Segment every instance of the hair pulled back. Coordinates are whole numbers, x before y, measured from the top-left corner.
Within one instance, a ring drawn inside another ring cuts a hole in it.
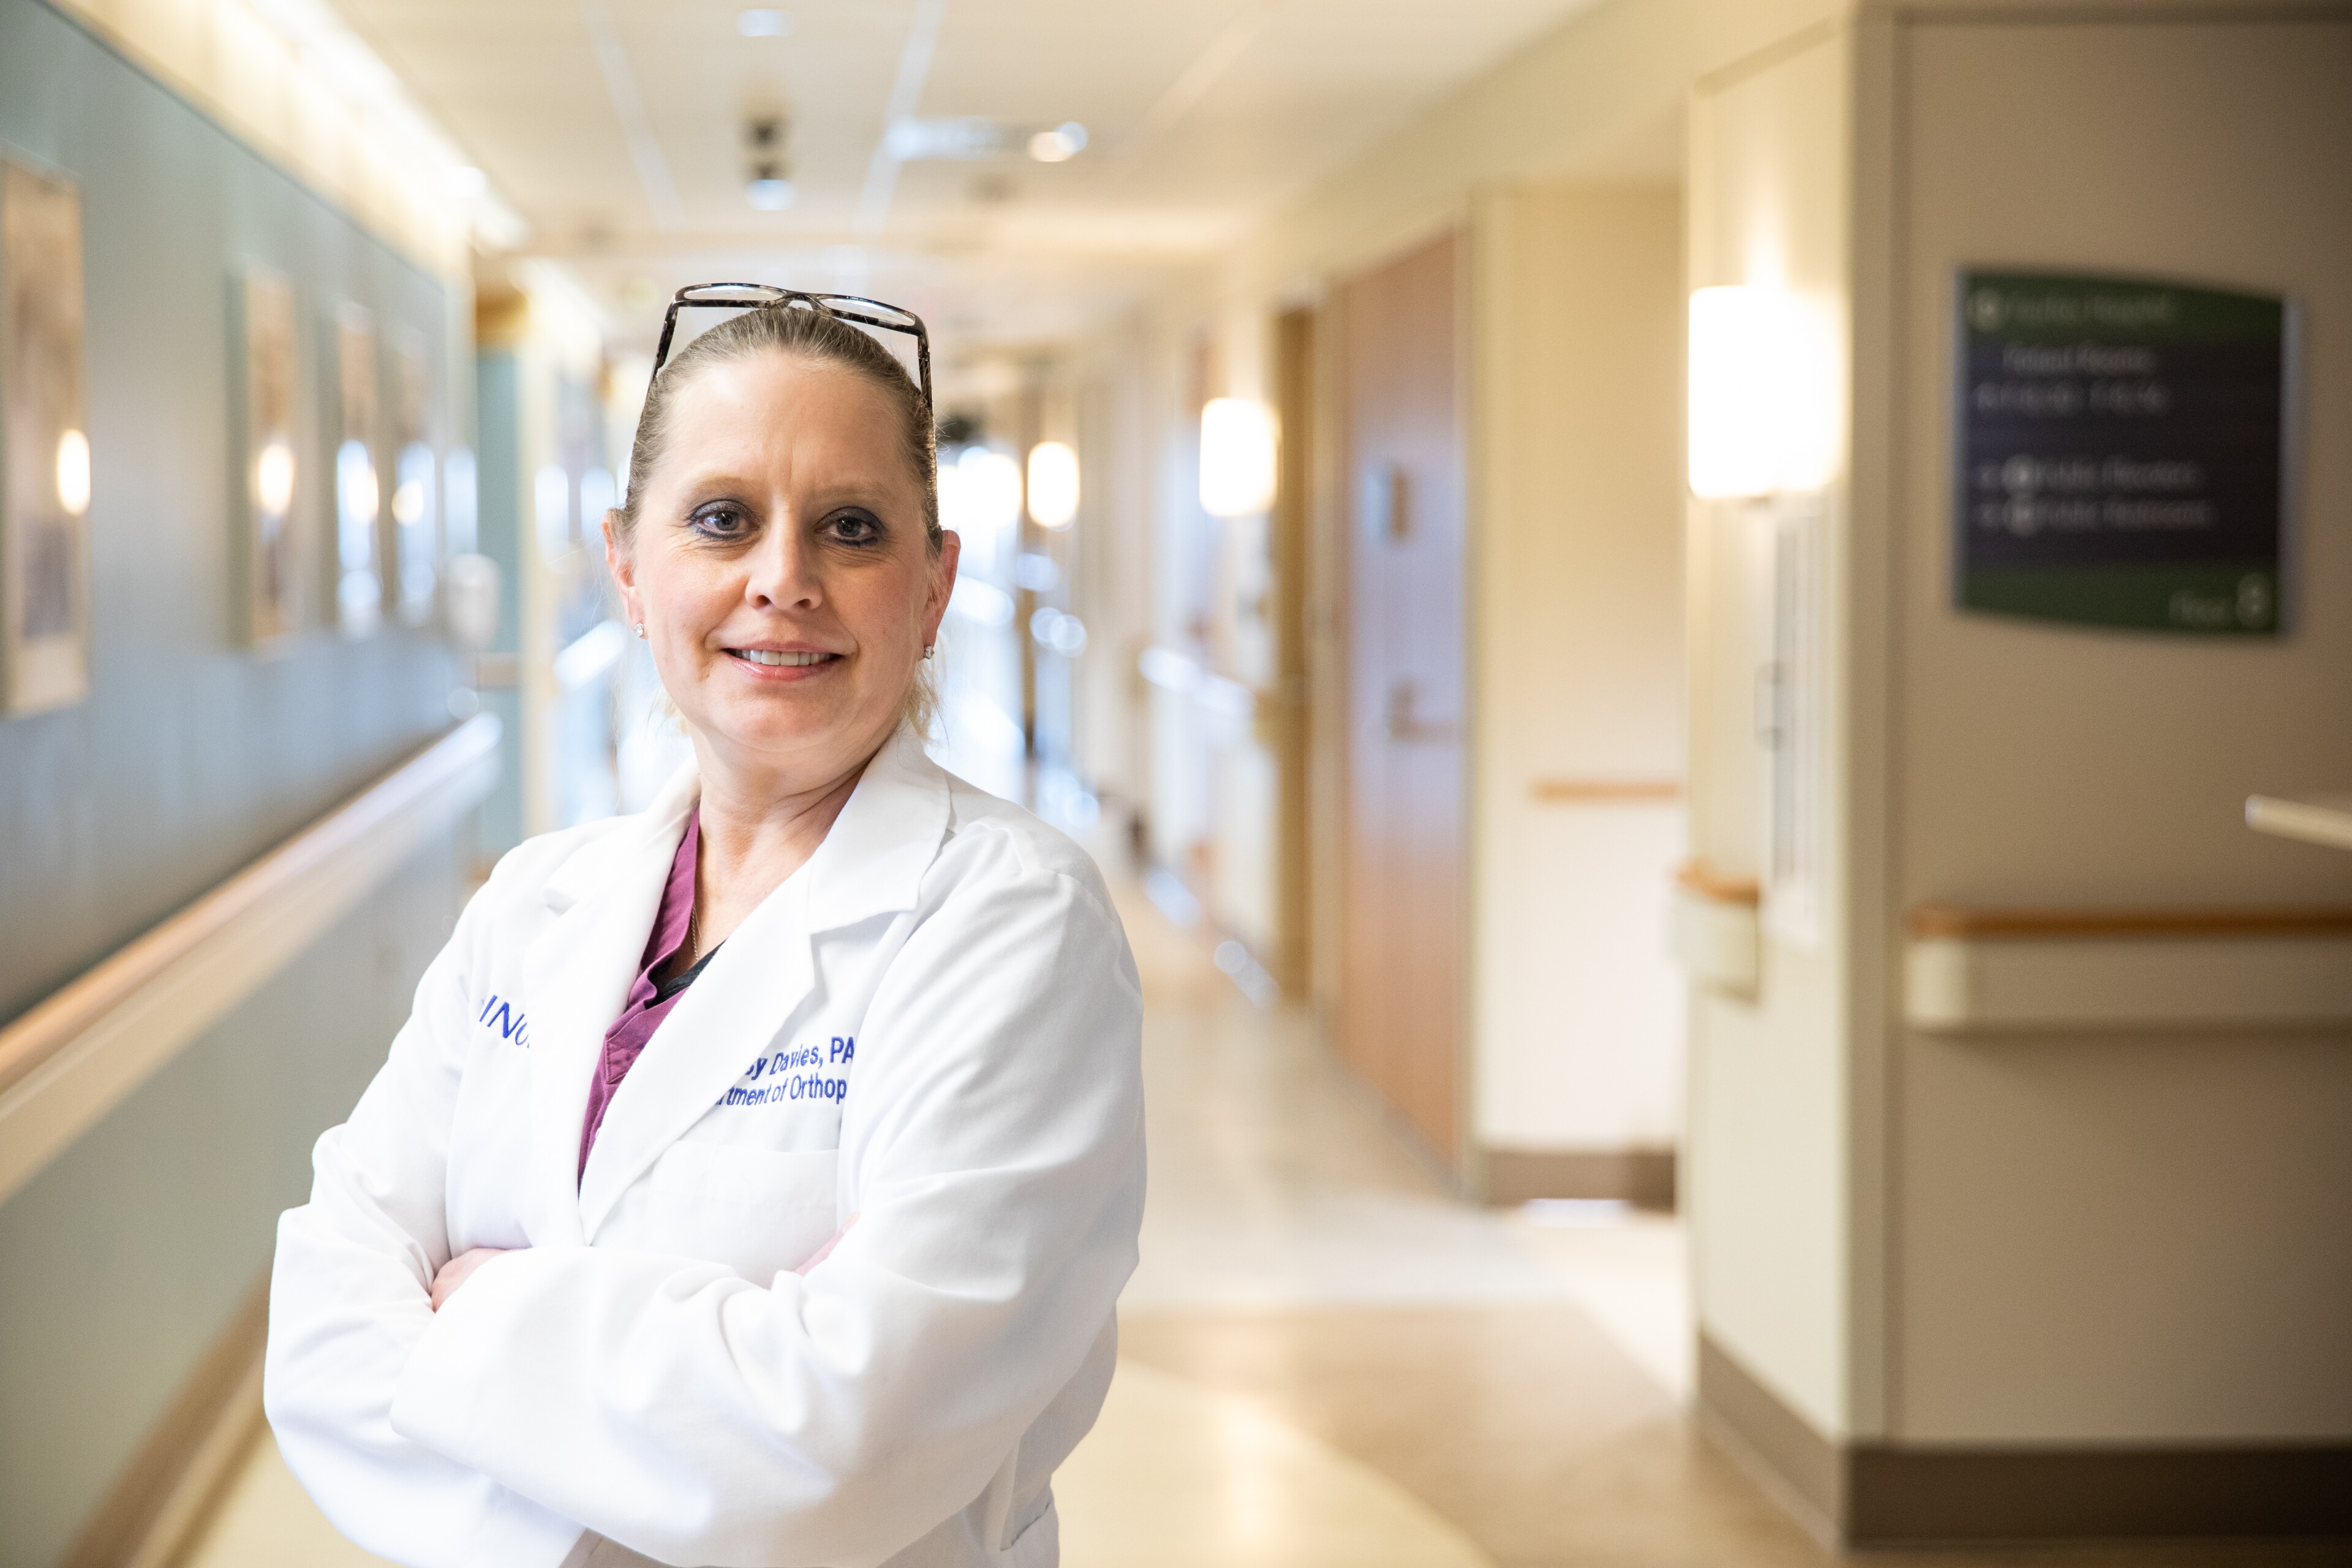
[[[669,443],[675,397],[680,389],[706,368],[772,352],[846,369],[883,393],[897,416],[891,436],[922,497],[925,533],[929,552],[936,556],[943,545],[938,505],[935,440],[931,409],[906,368],[873,335],[823,310],[804,304],[773,304],[752,309],[703,332],[675,353],[650,383],[632,446],[626,495],[620,511],[618,531],[625,547],[634,543],[641,497]]]

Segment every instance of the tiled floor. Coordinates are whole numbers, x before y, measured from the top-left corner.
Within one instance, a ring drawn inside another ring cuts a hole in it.
[[[254,1447],[183,1562],[183,1568],[371,1568],[383,1562],[345,1541],[318,1511],[282,1461],[266,1429],[257,1432]]]
[[[1811,1563],[1819,1553],[1727,1464],[1690,1438],[1680,1414],[1691,1376],[1679,1228],[1659,1217],[1559,1206],[1544,1218],[1480,1210],[1451,1201],[1373,1103],[1328,1061],[1304,1014],[1252,1008],[1187,937],[1140,903],[1125,910],[1145,978],[1152,1180],[1140,1268],[1122,1305],[1122,1375],[1223,1396],[1336,1462],[1350,1465],[1446,1528],[1470,1557],[1420,1552],[1413,1561],[1498,1564]],[[1058,1488],[1065,1500],[1066,1559],[1076,1568],[1122,1568],[1157,1562],[1134,1520],[1097,1511],[1102,1452],[1144,1454],[1118,1430],[1118,1395]],[[1365,1562],[1346,1515],[1292,1506],[1251,1555],[1192,1558],[1317,1567]],[[1190,1476],[1247,1471],[1249,1456],[1191,1453],[1197,1437],[1158,1437],[1160,1463],[1181,1443]]]
[[[1692,1338],[1677,1226],[1651,1216],[1597,1215],[1563,1205],[1539,1215],[1484,1212],[1449,1202],[1378,1110],[1328,1060],[1303,1016],[1252,1009],[1182,934],[1140,903],[1125,910],[1146,980],[1152,1184],[1141,1268],[1122,1305],[1122,1378],[1219,1395],[1414,1505],[1475,1555],[1417,1547],[1415,1561],[1516,1568],[1822,1568],[1833,1560],[1695,1431],[1687,1409]],[[1219,1523],[1255,1460],[1246,1441],[1213,1452],[1214,1428],[1171,1423],[1144,1436],[1130,1431],[1143,1401],[1122,1401],[1123,1381],[1099,1430],[1066,1472],[1066,1560],[1076,1568],[1138,1568],[1171,1560],[1143,1529],[1144,1514],[1109,1507],[1130,1465],[1169,1477],[1162,1512]],[[2336,1548],[2190,1546],[1889,1554],[1901,1568],[2224,1568],[2342,1562]],[[1362,1552],[1339,1491],[1275,1506],[1251,1552],[1221,1552],[1196,1524],[1194,1563],[1278,1563],[1299,1568],[1395,1560]]]
[[[1485,1212],[1451,1202],[1370,1100],[1329,1064],[1302,1014],[1254,1008],[1210,963],[1201,945],[1138,898],[1125,909],[1145,978],[1152,1182],[1140,1268],[1122,1304],[1122,1367],[1099,1426],[1059,1477],[1065,1562],[1080,1568],[1816,1568],[1831,1560],[1693,1430],[1686,1415],[1690,1338],[1677,1226],[1663,1219],[1558,1208],[1546,1216]],[[263,1436],[188,1568],[332,1568],[374,1562],[338,1540],[300,1493]],[[2060,1553],[1913,1554],[1903,1568],[2312,1563],[2305,1554],[2123,1549]]]

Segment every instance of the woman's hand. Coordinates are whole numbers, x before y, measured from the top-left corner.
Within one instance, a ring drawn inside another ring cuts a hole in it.
[[[501,1255],[505,1249],[475,1247],[455,1257],[437,1272],[433,1283],[430,1295],[431,1309],[437,1312],[468,1278],[486,1262]]]

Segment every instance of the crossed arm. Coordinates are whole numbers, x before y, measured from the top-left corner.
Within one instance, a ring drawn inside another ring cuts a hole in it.
[[[477,1247],[454,1257],[436,1273],[430,1289],[430,1307],[436,1314],[451,1296],[482,1265],[511,1249]],[[853,1214],[841,1228],[814,1253],[792,1271],[803,1277],[831,1255],[860,1216]]]

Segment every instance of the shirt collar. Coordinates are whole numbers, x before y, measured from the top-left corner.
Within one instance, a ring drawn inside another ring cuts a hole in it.
[[[902,723],[867,765],[849,800],[798,878],[808,887],[807,908],[811,930],[827,930],[916,906],[921,881],[944,840],[951,818],[948,775],[925,753],[920,737],[910,724]],[[642,814],[593,841],[562,863],[546,883],[547,900],[559,910],[586,897],[623,857],[657,853],[673,858],[700,793],[698,764],[689,759]]]
[[[646,949],[640,985],[651,990],[655,972],[671,961],[687,943],[695,910],[699,842],[698,814],[688,813]]]

